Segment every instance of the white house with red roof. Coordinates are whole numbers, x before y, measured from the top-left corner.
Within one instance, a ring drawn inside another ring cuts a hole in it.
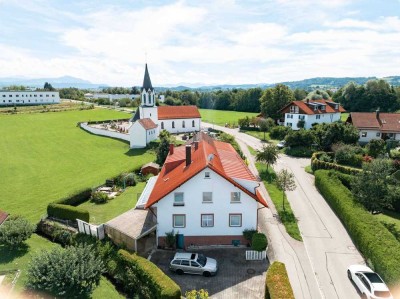
[[[353,124],[359,131],[360,136],[359,141],[361,143],[367,143],[373,139],[381,139],[385,140],[389,139],[396,140],[400,140],[400,113],[383,113],[378,110],[375,112],[351,112],[346,122]]]
[[[201,125],[201,116],[196,106],[156,106],[155,95],[155,91],[152,85],[147,65],[146,63],[143,84],[141,91],[141,105],[130,120],[133,124],[130,130],[131,138],[131,142],[130,140],[131,147],[143,147],[144,142],[150,142],[150,139],[144,140],[141,134],[139,138],[137,134],[137,128],[134,128],[137,121],[140,120],[146,120],[146,122],[152,121],[157,127],[155,137],[157,138],[160,131],[165,129],[172,134],[194,132],[199,132]]]
[[[341,113],[346,112],[344,108],[339,105],[341,104],[331,101],[333,100],[307,100],[309,99],[301,101],[293,101],[282,108],[280,111],[284,116],[284,126],[290,127],[294,130],[298,130],[302,127],[299,125],[299,121],[304,121],[304,129],[310,129],[313,124],[330,123],[341,120]]]
[[[137,204],[136,209],[146,209],[156,216],[157,222],[157,235],[158,245],[164,246],[166,233],[173,231],[181,236],[183,246],[196,245],[209,245],[238,243],[247,244],[242,234],[244,229],[258,229],[258,219],[257,215],[259,207],[268,207],[259,190],[260,184],[234,149],[230,144],[215,140],[203,133],[199,133],[185,146],[176,147],[172,145],[161,172],[148,183]]]

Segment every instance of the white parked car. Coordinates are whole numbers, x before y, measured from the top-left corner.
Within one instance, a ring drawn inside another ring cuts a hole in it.
[[[284,140],[280,141],[277,145],[277,146],[279,149],[283,149],[286,145],[286,141]]]
[[[184,273],[195,274],[199,274],[208,277],[217,273],[218,269],[217,260],[207,257],[202,254],[192,253],[179,252],[175,254],[175,255],[169,266],[170,270],[180,275]]]
[[[388,287],[387,286],[379,275],[371,270],[369,267],[361,265],[350,265],[347,271],[348,278],[356,285],[360,292],[363,299],[393,299]]]

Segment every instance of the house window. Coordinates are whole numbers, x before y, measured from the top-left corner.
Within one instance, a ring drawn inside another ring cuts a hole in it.
[[[316,115],[316,119],[320,119],[321,115]]]
[[[213,227],[214,225],[214,215],[212,214],[202,214],[201,217],[201,227]]]
[[[299,120],[304,120],[305,119],[305,115],[299,115]]]
[[[287,114],[287,119],[293,119],[293,115],[291,114]]]
[[[172,205],[177,206],[184,206],[184,193],[182,192],[175,192],[174,195],[174,204]]]
[[[361,137],[367,137],[367,132],[362,132],[361,135]]]
[[[240,203],[240,192],[231,192],[231,203]]]
[[[299,113],[299,107],[297,106],[291,106],[290,109],[290,113]]]
[[[184,228],[186,225],[186,218],[184,214],[174,214],[173,217],[173,227],[176,228]]]
[[[286,124],[287,127],[292,127],[292,123],[288,122]]]
[[[376,137],[380,137],[381,136],[380,132],[377,132],[376,135]]]
[[[203,203],[212,203],[212,192],[203,192]]]
[[[325,106],[321,106],[321,110],[324,111],[325,110]]]
[[[210,172],[205,172],[205,178],[210,178]]]
[[[241,227],[242,225],[242,214],[229,214],[229,226],[232,227]]]
[[[162,131],[164,128],[164,124],[165,123],[161,122],[161,127]]]
[[[172,123],[172,128],[175,128],[175,124],[173,120]]]
[[[182,128],[185,128],[185,121],[182,121]]]
[[[339,105],[337,103],[335,106],[336,111],[339,107]]]
[[[196,121],[192,120],[192,127],[195,127],[195,122]]]

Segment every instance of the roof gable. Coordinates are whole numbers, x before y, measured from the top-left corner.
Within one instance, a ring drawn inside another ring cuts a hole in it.
[[[320,100],[312,100],[308,102],[302,101],[293,101],[285,106],[280,110],[280,112],[285,113],[290,113],[290,108],[291,106],[295,106],[299,107],[299,114],[303,114],[312,115],[316,114],[337,113],[346,112],[346,110],[338,103],[334,102],[331,100],[326,100],[322,99]],[[334,109],[334,104],[338,104],[338,109]],[[325,107],[325,110],[321,109],[321,106]],[[314,106],[318,108],[314,110]]]
[[[400,113],[393,113],[371,112],[351,112],[349,119],[353,125],[359,129],[373,129],[382,131],[393,132],[400,132]]]
[[[215,141],[204,133],[199,133],[200,139],[197,146],[191,145],[191,164],[186,167],[186,146],[175,147],[173,155],[169,154],[159,175],[157,181],[146,205],[146,209],[151,206],[192,178],[207,167],[215,172],[220,176],[265,206],[268,206],[260,193],[252,192],[233,179],[236,178],[257,182],[257,181],[243,161],[233,148],[232,146],[223,142]]]
[[[158,111],[158,118],[159,120],[168,119],[180,119],[197,118],[201,118],[201,116],[199,112],[197,107],[192,105],[193,106],[159,106],[157,107]]]
[[[141,119],[137,120],[145,130],[148,130],[156,128],[158,126],[149,118],[143,118],[145,119]]]

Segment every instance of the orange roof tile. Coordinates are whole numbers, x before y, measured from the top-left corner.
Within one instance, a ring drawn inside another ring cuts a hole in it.
[[[318,103],[325,104],[325,110],[321,110],[319,109],[315,110],[308,105],[307,102],[303,101],[293,101],[285,106],[280,110],[280,112],[285,113],[290,113],[290,107],[294,105],[299,107],[299,113],[302,114],[306,114],[310,115],[317,114],[334,113],[339,112],[346,112],[346,111],[343,107],[339,105],[339,109],[336,110],[330,105],[327,103],[336,103],[331,100],[310,100],[310,103]]]
[[[149,118],[145,118],[143,119],[139,119],[138,121],[142,126],[145,130],[148,130],[156,128],[158,126]]]
[[[387,132],[400,132],[400,113],[385,113],[379,112],[379,118],[376,112],[351,112],[349,119],[352,124],[359,129],[374,129]]]
[[[191,145],[191,157],[192,161],[190,165],[186,167],[186,146],[175,147],[173,154],[167,156],[165,163],[160,173],[145,208],[150,207],[174,190],[189,180],[201,171],[207,167],[214,171],[247,194],[265,206],[267,206],[266,202],[259,192],[251,192],[234,180],[234,178],[257,181],[244,162],[236,152],[233,147],[229,144],[215,140],[203,133],[199,133],[198,149]]]
[[[197,118],[201,118],[200,114],[197,107],[195,106],[158,106],[158,118],[159,120],[166,119],[178,119]]]

